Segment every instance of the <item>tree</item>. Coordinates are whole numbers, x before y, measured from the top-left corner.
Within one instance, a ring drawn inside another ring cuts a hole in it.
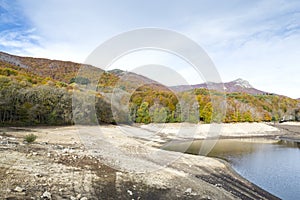
[[[145,123],[147,124],[151,122],[151,118],[150,117],[148,107],[149,109],[149,103],[147,102],[143,102],[140,106],[138,110],[137,111],[137,115],[136,122],[139,123]]]
[[[200,119],[206,123],[210,123],[212,119],[212,115],[213,111],[212,104],[210,101],[209,103],[207,103],[205,107],[201,110],[200,111]]]
[[[167,122],[168,114],[168,109],[162,106],[157,103],[155,103],[149,110],[150,118],[151,116],[151,121],[155,123],[162,123]]]
[[[251,112],[249,110],[244,113],[243,114],[243,121],[248,122],[253,122],[253,120]]]
[[[77,77],[73,77],[70,81],[70,83],[74,83],[83,85],[87,85],[90,84],[90,80],[88,78],[79,76]]]

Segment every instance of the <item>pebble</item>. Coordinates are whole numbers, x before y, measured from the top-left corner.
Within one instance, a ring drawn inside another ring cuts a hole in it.
[[[52,199],[51,194],[50,192],[46,191],[45,191],[41,197],[41,198],[48,199]]]
[[[39,144],[44,145],[48,145],[48,142],[42,142]]]
[[[187,188],[189,189],[186,189],[185,193],[189,194],[192,193],[192,189],[191,188]]]
[[[88,200],[88,198],[87,197],[83,197],[79,200]]]
[[[63,149],[65,148],[61,145],[56,145],[55,148],[58,149]]]
[[[25,191],[25,189],[18,186],[13,190],[16,192],[21,192]]]
[[[39,178],[43,177],[43,175],[41,174],[35,174],[35,176]]]
[[[134,193],[130,190],[127,190],[128,193],[131,197],[133,194]]]
[[[0,144],[7,145],[8,143],[8,141],[4,140],[6,141],[0,141]]]
[[[211,200],[211,197],[209,196],[205,195],[201,197],[201,200]]]
[[[77,198],[73,196],[70,196],[70,200],[77,200]]]
[[[214,185],[217,187],[222,187],[222,184],[218,184],[220,183]]]

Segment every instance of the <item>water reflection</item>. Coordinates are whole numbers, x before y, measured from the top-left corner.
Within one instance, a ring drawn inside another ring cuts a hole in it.
[[[213,157],[217,157],[225,159],[231,163],[233,168],[240,174],[247,179],[268,191],[283,199],[298,199],[300,195],[300,142],[295,142],[291,140],[276,140],[257,138],[251,139],[221,139],[216,142],[216,144],[212,150],[208,155]],[[167,150],[184,152],[198,155],[205,141],[199,140],[194,141],[174,142],[162,147]]]
[[[260,138],[253,138],[249,139],[221,139],[217,141],[213,149],[209,152],[208,156],[212,156],[223,157],[223,155],[239,155],[244,154],[251,153],[258,149],[261,144],[264,143],[277,143],[277,141]],[[188,141],[179,141],[170,143],[163,146],[162,148],[166,150],[176,151],[198,155],[202,155],[201,153],[201,149],[205,143],[210,142],[207,140],[192,140]]]

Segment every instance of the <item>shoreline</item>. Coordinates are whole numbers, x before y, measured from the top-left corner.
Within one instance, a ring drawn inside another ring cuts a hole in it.
[[[157,149],[157,145],[175,138],[174,131],[169,136],[166,132],[173,129],[169,127],[162,129],[158,126],[154,129],[153,124],[146,127],[105,125],[101,127],[100,137],[97,127],[81,126],[49,127],[41,127],[21,128],[22,131],[4,128],[0,129],[3,133],[7,129],[7,137],[0,133],[1,141],[8,140],[7,145],[2,141],[0,145],[2,160],[6,165],[1,164],[0,169],[4,169],[5,173],[0,176],[8,180],[0,180],[1,186],[9,186],[9,188],[3,187],[1,198],[12,196],[29,197],[29,192],[34,196],[42,196],[42,191],[49,190],[53,196],[61,197],[62,193],[49,186],[34,190],[36,182],[32,182],[31,171],[48,171],[42,167],[33,165],[37,158],[47,161],[45,168],[52,165],[59,169],[65,166],[78,170],[83,174],[89,174],[92,179],[103,181],[107,184],[105,187],[111,188],[124,198],[143,197],[149,193],[168,199],[163,193],[171,195],[170,199],[179,199],[187,197],[194,199],[204,198],[231,199],[247,198],[274,199],[278,198],[250,182],[238,174],[227,161],[219,159],[167,151]],[[242,137],[255,138],[276,137],[288,136],[288,132],[280,133],[280,129],[257,123],[246,126],[247,130],[253,130],[247,134],[239,130],[242,125],[227,125],[227,129],[232,128],[232,136],[225,131],[219,136],[237,138]],[[10,160],[19,160],[20,166],[13,166],[12,176],[22,172],[20,176],[27,180],[26,190],[20,194],[13,191],[16,185],[15,180],[11,179],[5,174],[15,163],[9,164]],[[89,198],[99,194],[110,197],[111,193],[103,192],[95,192],[99,186],[93,180],[78,184],[91,188],[87,191],[76,188],[82,196]],[[22,145],[22,138],[30,132],[38,135],[37,141],[31,145]],[[61,176],[50,173],[42,175],[54,179],[53,186],[59,182],[63,185],[68,183],[60,180]],[[107,177],[85,158],[89,157],[108,171]],[[25,173],[21,166],[26,165],[30,170]],[[187,133],[183,132],[177,139],[182,140]],[[76,157],[84,159],[75,165]],[[256,130],[266,130],[261,134],[257,134]],[[203,135],[198,135],[200,129],[195,128],[198,137]],[[73,188],[66,189],[71,195]],[[85,166],[90,166],[88,172]],[[164,162],[169,159],[170,164]],[[57,166],[59,159],[61,164]],[[187,127],[190,125],[182,125]],[[159,132],[156,130],[164,130]]]

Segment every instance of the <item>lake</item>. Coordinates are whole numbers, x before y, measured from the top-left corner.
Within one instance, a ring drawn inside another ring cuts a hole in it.
[[[300,143],[259,138],[250,138],[248,139],[222,139],[214,141],[200,140],[179,142],[173,142],[163,147],[164,149],[189,153],[194,154],[207,154],[208,150],[212,150],[208,154],[208,156],[221,158],[226,160],[231,163],[232,167],[242,176],[271,193],[283,199],[292,200],[299,199],[300,195]],[[214,147],[204,151],[203,146],[210,146],[215,143]]]

